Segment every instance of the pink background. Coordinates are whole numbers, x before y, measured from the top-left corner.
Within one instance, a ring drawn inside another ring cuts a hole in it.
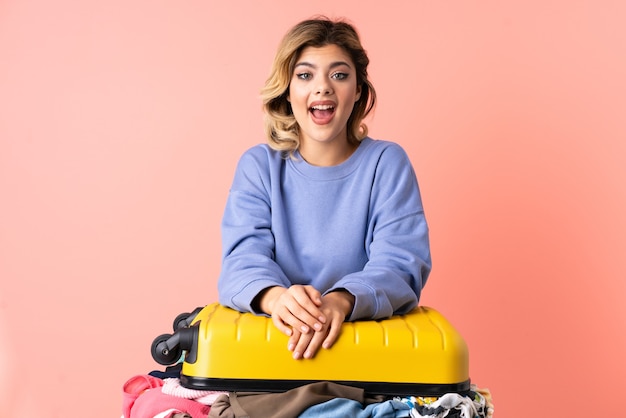
[[[236,160],[246,148],[263,141],[259,94],[279,39],[293,23],[317,13],[348,17],[359,29],[371,59],[371,76],[379,94],[379,106],[369,124],[372,137],[395,140],[407,149],[418,174],[431,228],[434,269],[422,300],[440,311],[464,334],[470,348],[472,381],[492,391],[499,417],[608,415],[620,409],[626,365],[626,308],[622,302],[626,293],[626,157],[626,7],[622,1],[407,1],[403,2],[333,1],[302,2],[286,1],[70,1],[3,0],[0,5],[0,407],[4,416],[49,417],[120,417],[122,384],[130,377],[159,368],[148,353],[154,337],[169,330],[176,314],[215,301],[220,249],[219,223]]]

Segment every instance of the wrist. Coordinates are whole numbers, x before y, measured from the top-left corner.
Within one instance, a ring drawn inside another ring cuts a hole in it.
[[[326,295],[334,299],[338,303],[340,308],[345,315],[345,319],[349,318],[351,314],[354,307],[355,302],[355,298],[353,294],[344,289],[336,289]]]
[[[260,292],[256,299],[258,308],[261,312],[271,316],[273,312],[273,309],[275,302],[278,298],[286,289],[282,287],[278,286],[274,286],[267,288]]]

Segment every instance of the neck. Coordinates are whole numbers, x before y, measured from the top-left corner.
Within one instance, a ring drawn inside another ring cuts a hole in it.
[[[302,143],[299,150],[302,157],[310,164],[315,166],[326,167],[339,165],[348,159],[354,152],[358,146],[345,141],[339,144],[331,143],[315,143],[311,145]]]

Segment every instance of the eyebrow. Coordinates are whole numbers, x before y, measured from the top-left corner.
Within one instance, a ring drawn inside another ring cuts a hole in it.
[[[351,69],[352,68],[349,63],[348,63],[344,61],[338,61],[331,63],[331,64],[329,68],[332,69],[341,66],[346,66]],[[312,63],[304,61],[296,63],[295,68],[302,66],[316,69],[318,67]]]

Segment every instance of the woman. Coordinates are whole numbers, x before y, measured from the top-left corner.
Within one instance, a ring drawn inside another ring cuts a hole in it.
[[[262,91],[268,144],[255,146],[243,154],[237,167],[222,221],[223,264],[218,284],[219,302],[240,311],[270,315],[276,327],[290,337],[288,347],[295,359],[312,358],[320,347],[330,348],[338,337],[343,322],[364,319],[381,319],[415,309],[431,268],[428,231],[416,177],[406,153],[395,143],[368,138],[363,120],[375,106],[376,95],[367,73],[369,60],[353,27],[345,22],[319,18],[300,22],[286,34],[277,52],[271,73]]]

